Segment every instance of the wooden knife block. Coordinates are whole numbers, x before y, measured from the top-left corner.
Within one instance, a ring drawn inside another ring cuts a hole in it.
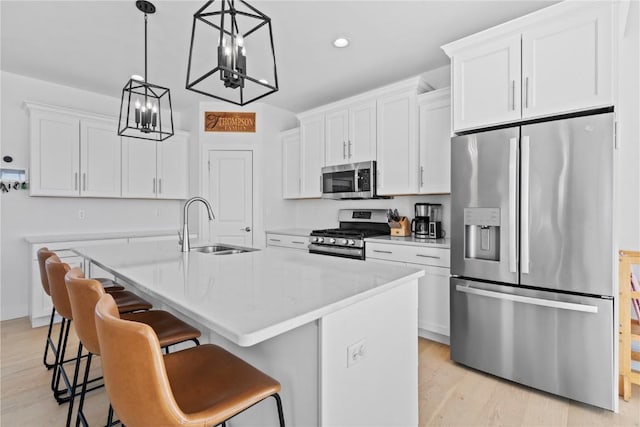
[[[391,236],[408,236],[411,234],[410,223],[406,217],[402,216],[399,221],[390,221],[389,223]]]

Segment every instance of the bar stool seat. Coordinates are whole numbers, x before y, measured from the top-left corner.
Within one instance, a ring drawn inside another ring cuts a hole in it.
[[[115,291],[121,291],[125,289],[123,286],[116,283],[112,280],[107,278],[91,278],[99,282],[108,293]]]
[[[197,343],[197,339],[201,334],[199,330],[192,326],[182,321],[170,313],[162,310],[152,310],[135,313],[128,313],[120,315],[122,319],[140,322],[151,326],[157,336],[160,343],[160,347],[166,347],[181,342],[192,340]]]
[[[152,308],[152,304],[135,294],[129,291],[123,290],[125,291],[117,291],[109,292],[113,297],[118,307],[120,313],[129,313],[144,310],[149,310]]]

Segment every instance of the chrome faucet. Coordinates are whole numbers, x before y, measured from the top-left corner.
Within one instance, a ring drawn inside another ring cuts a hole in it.
[[[206,207],[209,219],[211,222],[215,217],[212,208],[209,202],[205,199],[201,197],[193,197],[186,201],[183,210],[183,226],[182,235],[179,234],[181,249],[182,252],[189,252],[190,250],[189,234],[188,219],[188,209],[191,204],[198,201],[203,203]]]

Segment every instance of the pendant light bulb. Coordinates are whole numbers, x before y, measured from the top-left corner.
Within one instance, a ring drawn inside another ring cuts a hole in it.
[[[140,100],[138,99],[136,99],[135,104],[135,109],[140,109],[141,105]]]
[[[236,42],[238,46],[242,47],[244,44],[244,40],[242,36],[238,35],[236,37]]]

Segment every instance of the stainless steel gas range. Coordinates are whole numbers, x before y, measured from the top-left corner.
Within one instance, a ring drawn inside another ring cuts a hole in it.
[[[310,235],[308,248],[310,253],[330,255],[363,260],[365,259],[365,238],[370,237],[391,234],[385,209],[356,210],[350,209],[341,209],[338,215],[340,228],[331,229],[313,230]]]

